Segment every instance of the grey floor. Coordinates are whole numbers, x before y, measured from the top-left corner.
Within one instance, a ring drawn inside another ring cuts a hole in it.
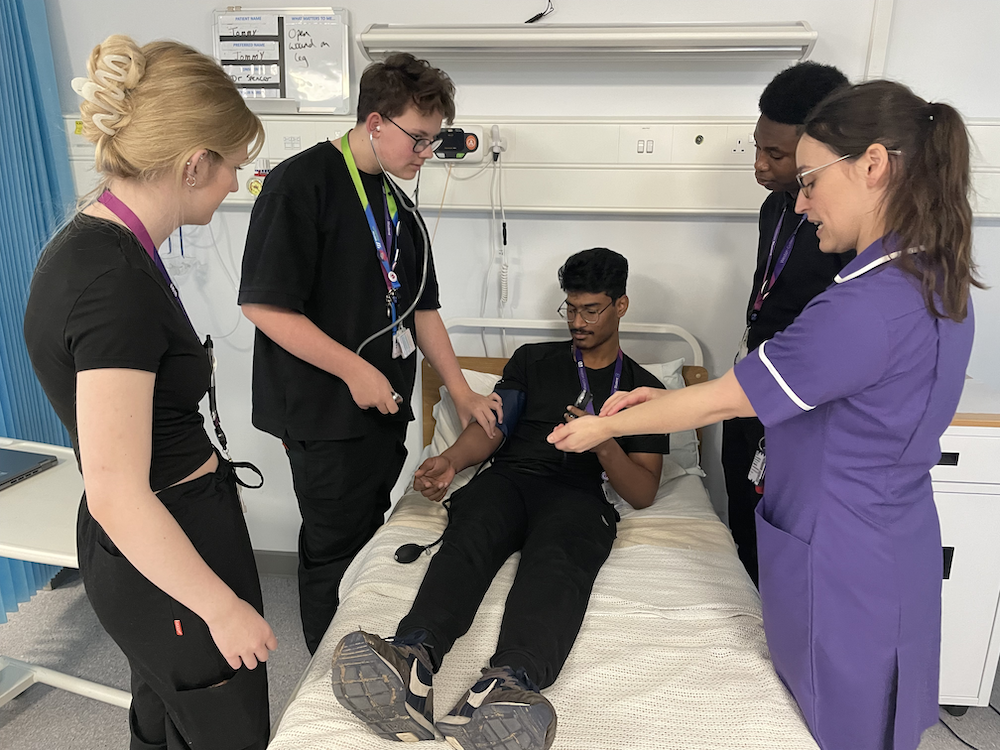
[[[22,605],[0,629],[0,654],[48,667],[124,690],[128,690],[128,672],[125,659],[101,628],[85,596],[78,577],[52,591],[39,591],[31,601]],[[125,710],[43,685],[35,685],[0,709],[0,750],[124,750],[128,745],[127,714]],[[309,660],[299,628],[296,585],[293,578],[266,576],[262,578],[266,615],[279,640],[279,648],[268,663],[272,722],[276,719]],[[988,707],[970,709],[964,717],[942,716],[967,745],[955,738],[940,723],[927,731],[918,750],[961,750],[970,746],[983,750],[1000,750],[1000,714]],[[994,685],[993,705],[1000,706],[1000,682]],[[387,748],[398,745],[386,742]]]

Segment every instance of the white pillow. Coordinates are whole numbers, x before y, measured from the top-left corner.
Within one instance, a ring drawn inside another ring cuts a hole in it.
[[[670,451],[669,458],[687,473],[702,477],[706,476],[699,465],[699,456],[697,434],[694,429],[670,434]],[[685,388],[682,371],[684,364],[684,358],[669,362],[653,364],[643,364],[642,367],[658,378],[668,390]]]

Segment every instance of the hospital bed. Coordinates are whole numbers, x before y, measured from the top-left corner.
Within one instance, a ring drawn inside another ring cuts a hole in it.
[[[697,439],[693,432],[673,436],[654,505],[634,511],[609,491],[622,516],[613,551],[597,578],[582,629],[561,675],[546,694],[557,709],[558,731],[553,750],[687,750],[731,748],[770,750],[815,750],[815,744],[791,696],[773,671],[765,641],[758,595],[737,556],[731,536],[712,509],[697,461]],[[411,489],[400,499],[387,522],[355,559],[341,583],[339,611],[278,721],[269,750],[361,750],[390,747],[337,702],[331,688],[331,656],[344,634],[359,629],[389,637],[410,607],[429,560],[426,554],[408,566],[394,562],[393,552],[404,543],[428,544],[438,538],[447,523],[444,510]],[[515,553],[498,573],[468,634],[458,641],[434,681],[435,718],[444,715],[478,677],[494,649],[506,598],[519,558]],[[633,342],[662,349],[666,340],[682,341],[691,349],[685,359],[647,367],[671,388],[706,379],[698,343],[688,332],[670,325],[622,324],[623,347],[632,354]],[[452,401],[426,361],[422,368],[425,443],[424,456],[437,454],[457,438],[461,428]],[[478,327],[530,330],[551,340],[565,335],[565,322],[468,320],[450,321],[450,333]],[[490,392],[505,359],[459,358],[471,384],[478,392]],[[473,467],[457,476],[452,491],[471,479]]]

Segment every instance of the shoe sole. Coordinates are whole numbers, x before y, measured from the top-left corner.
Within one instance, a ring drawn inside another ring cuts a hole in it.
[[[546,731],[554,718],[551,708],[543,703],[530,705],[493,703],[477,708],[467,723],[455,724],[442,720],[437,723],[437,728],[451,747],[457,750],[545,750]]]
[[[371,647],[360,633],[352,633],[345,637],[334,653],[332,679],[333,692],[338,702],[366,724],[373,732],[386,739],[407,742],[436,739],[436,735],[432,726],[423,715],[416,715],[406,702],[406,685],[397,672]]]

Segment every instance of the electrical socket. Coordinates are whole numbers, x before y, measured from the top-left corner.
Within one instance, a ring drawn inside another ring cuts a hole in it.
[[[726,153],[729,161],[737,163],[742,163],[751,162],[755,156],[755,142],[753,137],[753,133],[748,131],[746,126],[729,126],[728,132]]]

